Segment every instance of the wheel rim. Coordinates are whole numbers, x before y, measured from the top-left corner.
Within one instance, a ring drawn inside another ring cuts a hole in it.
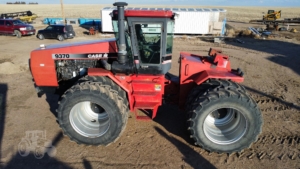
[[[81,135],[87,137],[98,137],[104,135],[108,130],[110,126],[110,121],[108,114],[102,107],[96,104],[86,101],[87,102],[82,102],[78,103],[72,108],[69,116],[70,122],[74,130]]]
[[[25,142],[21,142],[18,147],[19,154],[22,156],[26,155],[27,145],[27,143]]]
[[[248,123],[244,115],[240,112],[234,109],[230,108],[221,108],[223,109],[218,109],[210,113],[206,118],[203,126],[204,132],[207,138],[214,143],[224,145],[231,144],[238,141],[243,137],[246,132],[248,127]]]
[[[39,39],[43,39],[43,35],[39,34]]]
[[[40,159],[44,157],[44,153],[45,153],[41,147],[36,147],[34,156],[38,159]]]
[[[62,37],[62,36],[59,36],[58,38],[61,42],[63,38]]]

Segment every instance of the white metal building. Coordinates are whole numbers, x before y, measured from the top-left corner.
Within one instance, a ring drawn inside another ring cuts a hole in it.
[[[171,10],[180,16],[175,18],[175,23],[174,34],[221,34],[222,30],[226,28],[222,25],[224,25],[224,21],[226,14],[226,10],[222,9],[212,8],[214,9],[202,8],[141,8],[137,7],[133,8],[132,7],[128,7],[124,9],[145,10]],[[112,23],[110,13],[117,7],[106,7],[101,10],[101,14],[102,18],[101,23],[102,32],[113,32]]]

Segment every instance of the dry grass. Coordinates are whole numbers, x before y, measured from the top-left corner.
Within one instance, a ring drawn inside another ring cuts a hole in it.
[[[247,22],[252,19],[260,19],[262,16],[262,12],[266,13],[268,9],[282,10],[282,18],[295,17],[300,17],[300,8],[280,8],[252,7],[220,7],[227,10],[227,19],[230,21],[236,21]],[[60,5],[8,5],[0,4],[1,13],[21,11],[30,10],[35,13],[42,18],[47,17],[61,17],[62,15],[61,9]],[[68,5],[64,5],[65,12],[65,16],[71,18],[85,17],[86,18],[100,18],[101,16],[100,11],[103,7],[112,5],[101,5],[97,4],[93,5],[72,5],[66,4]],[[139,7],[179,7],[177,6],[157,6],[153,5],[151,6],[139,5]],[[183,7],[190,7],[194,8],[197,7],[202,8],[210,6],[180,6]],[[129,5],[135,7],[138,5]],[[219,7],[213,6],[213,8],[219,8]]]

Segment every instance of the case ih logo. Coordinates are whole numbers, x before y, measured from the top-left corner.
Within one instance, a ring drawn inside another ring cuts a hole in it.
[[[103,58],[101,57],[106,58],[108,57],[108,54],[106,53],[104,54],[88,54],[88,58]]]

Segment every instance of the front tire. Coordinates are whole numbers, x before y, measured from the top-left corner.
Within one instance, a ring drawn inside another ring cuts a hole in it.
[[[210,79],[192,89],[189,93],[186,100],[185,106],[185,110],[189,112],[192,107],[192,104],[190,103],[194,103],[197,98],[205,93],[205,92],[213,90],[222,88],[224,89],[237,90],[246,93],[246,91],[244,87],[237,83],[232,81],[220,79]]]
[[[240,152],[242,150],[249,147],[254,142],[257,140],[258,136],[261,132],[263,122],[261,113],[255,102],[246,94],[240,91],[225,89],[220,89],[218,90],[210,91],[205,95],[200,96],[193,105],[192,109],[189,113],[188,125],[191,136],[194,140],[195,144],[211,152],[226,153]]]
[[[80,143],[90,145],[107,145],[110,143],[115,141],[120,135],[127,121],[127,109],[124,109],[124,103],[118,99],[117,93],[109,92],[105,87],[98,83],[84,82],[74,86],[70,89],[66,91],[59,103],[58,112],[58,119],[60,126],[65,134],[70,137],[70,139],[80,144]]]
[[[21,156],[24,157],[28,156],[30,152],[30,146],[28,142],[24,140],[22,140],[18,145],[18,151]]]
[[[17,30],[15,30],[14,33],[15,34],[17,38],[21,38],[22,36],[21,32]]]

